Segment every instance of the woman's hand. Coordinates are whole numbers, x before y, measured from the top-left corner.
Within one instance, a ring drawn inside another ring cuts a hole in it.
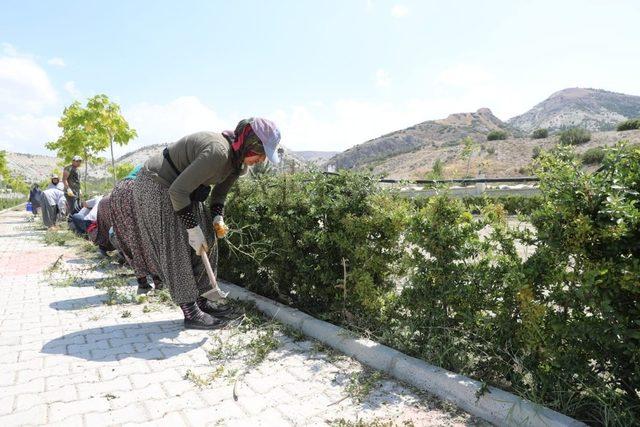
[[[224,223],[224,218],[220,215],[216,215],[213,220],[213,227],[216,233],[216,236],[221,239],[226,237],[227,234],[229,230],[228,226]]]
[[[189,244],[193,248],[197,255],[201,255],[204,250],[204,253],[208,252],[208,246],[202,230],[199,225],[189,229],[187,229]]]

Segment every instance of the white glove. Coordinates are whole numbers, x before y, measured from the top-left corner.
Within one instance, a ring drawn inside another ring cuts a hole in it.
[[[225,238],[227,234],[229,229],[227,225],[224,222],[224,218],[220,215],[216,215],[213,220],[213,227],[215,231],[218,238]]]
[[[202,230],[199,226],[187,229],[189,244],[193,248],[197,255],[201,255],[203,250],[208,253],[208,247]]]

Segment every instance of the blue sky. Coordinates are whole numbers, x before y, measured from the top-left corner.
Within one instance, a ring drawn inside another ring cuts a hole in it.
[[[120,153],[152,143],[170,142],[187,133],[205,129],[216,130],[232,127],[244,116],[270,117],[281,126],[284,145],[297,150],[341,150],[394,130],[453,113],[488,107],[503,121],[525,111],[555,91],[568,87],[596,87],[640,96],[640,1],[383,1],[371,0],[315,1],[54,1],[2,1],[0,7],[0,149],[46,154],[43,144],[58,135],[56,122],[66,104],[103,92],[121,104],[125,116],[138,131],[140,137]]]

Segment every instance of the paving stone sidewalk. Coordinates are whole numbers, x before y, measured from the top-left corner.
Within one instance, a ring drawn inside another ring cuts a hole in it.
[[[183,331],[180,310],[167,304],[135,303],[117,297],[113,306],[103,303],[114,296],[96,285],[107,276],[81,253],[91,249],[86,245],[44,245],[43,233],[25,212],[11,211],[0,214],[0,425],[172,425],[286,426],[293,425],[387,426],[478,425],[478,420],[430,396],[416,392],[395,381],[365,370],[360,364],[292,333],[264,322],[253,327],[256,317],[244,319],[222,331]],[[60,258],[57,265],[79,280],[54,283],[51,266]],[[129,296],[136,291],[133,283],[123,289]]]

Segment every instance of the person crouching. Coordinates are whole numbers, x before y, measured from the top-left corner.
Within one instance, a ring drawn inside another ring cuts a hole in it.
[[[224,232],[224,204],[228,191],[241,174],[246,173],[248,167],[265,161],[267,157],[275,164],[279,161],[277,147],[280,140],[280,132],[273,122],[259,117],[240,121],[234,131],[227,131],[223,133],[201,132],[186,136],[170,145],[162,152],[148,159],[134,182],[133,192],[138,228],[141,232],[144,248],[156,261],[161,278],[167,287],[173,300],[183,310],[185,327],[197,329],[216,329],[226,325],[219,311],[228,309],[215,307],[201,295],[212,289],[200,255],[208,252],[208,246],[214,244],[214,225]],[[205,209],[203,204],[211,190],[210,210]]]

